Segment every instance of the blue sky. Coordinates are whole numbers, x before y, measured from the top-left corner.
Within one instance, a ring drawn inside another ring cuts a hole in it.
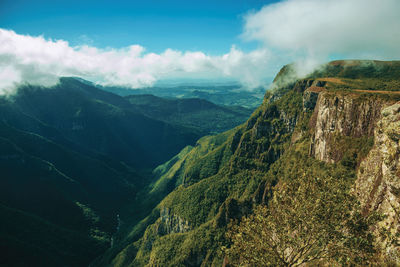
[[[272,1],[262,0],[204,0],[200,1],[184,0],[151,0],[131,1],[89,0],[85,1],[79,0],[60,1],[56,0],[0,0],[0,28],[11,29],[20,34],[43,35],[47,38],[67,40],[71,45],[86,43],[101,48],[109,47],[118,48],[124,47],[134,44],[139,44],[151,52],[159,53],[168,48],[184,51],[196,51],[200,50],[208,54],[214,55],[227,52],[233,44],[246,51],[253,49],[259,45],[257,42],[244,42],[240,36],[243,26],[243,15],[259,9]]]
[[[76,76],[105,85],[123,86],[132,89],[154,85],[160,81],[177,80],[238,81],[247,89],[263,86],[268,87],[276,74],[283,65],[295,62],[297,77],[303,77],[329,60],[340,59],[400,60],[400,0],[284,0],[277,2],[262,0],[217,0],[187,1],[147,0],[138,1],[72,0],[67,1],[53,0],[0,0],[0,94],[25,83],[53,86],[60,76]]]

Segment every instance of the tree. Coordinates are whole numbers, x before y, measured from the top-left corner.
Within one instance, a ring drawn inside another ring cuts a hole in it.
[[[355,197],[348,192],[348,186],[344,181],[328,177],[322,179],[305,176],[284,183],[280,183],[276,186],[273,198],[269,201],[268,206],[262,205],[255,207],[254,213],[249,216],[243,218],[239,224],[232,223],[227,235],[233,243],[226,251],[228,260],[231,265],[250,266],[299,266],[309,263],[316,264],[326,262],[341,264],[359,264],[371,261],[374,252],[373,245],[373,236],[369,229],[376,220],[376,216],[363,217],[357,210],[359,206]]]

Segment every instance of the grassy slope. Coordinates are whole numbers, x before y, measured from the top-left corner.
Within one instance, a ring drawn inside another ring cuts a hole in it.
[[[215,254],[218,246],[223,242],[224,222],[224,205],[230,207],[229,199],[235,198],[241,202],[247,202],[250,197],[257,189],[262,180],[264,165],[270,164],[269,160],[273,160],[271,151],[271,158],[260,156],[258,149],[269,144],[271,140],[260,140],[254,147],[252,133],[254,125],[272,125],[277,128],[281,128],[283,124],[272,117],[268,117],[277,109],[276,105],[269,106],[263,105],[253,115],[245,125],[221,135],[221,143],[214,143],[210,150],[205,155],[188,160],[186,164],[186,184],[180,186],[163,200],[157,209],[165,206],[171,208],[172,212],[189,221],[196,229],[184,234],[174,234],[163,237],[154,236],[155,227],[157,227],[157,223],[149,227],[141,240],[128,246],[124,251],[117,256],[113,263],[118,266],[126,264],[141,265],[149,260],[150,254],[146,240],[158,240],[160,248],[155,247],[156,252],[170,251],[174,249],[168,248],[169,244],[177,244],[170,239],[177,238],[185,243],[186,249],[180,255],[183,262],[179,264],[190,264],[185,257],[192,254],[208,254],[208,248],[210,253]],[[276,138],[271,145],[277,151],[284,147],[281,138]],[[158,262],[162,264],[177,264],[176,259],[172,257],[173,262]],[[134,227],[132,231],[135,235],[139,227]],[[164,260],[163,256],[154,256],[160,260]],[[282,135],[282,139],[287,139],[289,135]],[[191,254],[186,250],[196,249]],[[168,242],[161,241],[168,238]],[[241,150],[240,146],[247,147]],[[148,221],[153,222],[154,218]],[[216,256],[212,255],[211,260]],[[215,159],[224,159],[219,161]],[[216,241],[217,237],[221,239]]]
[[[225,161],[231,154],[227,148],[230,142],[228,139],[235,130],[232,130],[215,136],[207,136],[200,139],[194,147],[186,147],[176,156],[164,164],[159,166],[153,171],[155,179],[140,195],[138,203],[130,205],[129,210],[125,213],[130,214],[130,219],[125,222],[116,238],[119,241],[115,247],[107,251],[103,258],[94,264],[101,265],[110,260],[121,250],[139,238],[143,233],[147,226],[155,221],[159,215],[159,207],[156,207],[150,215],[145,217],[152,208],[177,186],[182,184],[187,172],[192,171],[193,166],[201,166],[201,162],[208,161],[209,158],[215,159],[215,155],[224,151],[229,154],[225,158]],[[204,175],[208,176],[216,173],[219,169],[204,169]],[[211,171],[213,173],[206,174],[207,171]]]

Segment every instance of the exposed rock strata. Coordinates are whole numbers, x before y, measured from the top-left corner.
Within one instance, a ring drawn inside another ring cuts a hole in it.
[[[314,119],[311,120],[311,127],[315,129],[310,150],[310,154],[319,160],[331,163],[339,162],[344,154],[334,141],[331,141],[336,137],[346,137],[359,138],[365,136],[373,137],[375,125],[381,116],[380,111],[386,102],[381,99],[372,97],[364,97],[360,94],[332,93],[326,91],[319,94],[314,113]]]
[[[400,222],[400,102],[383,109],[381,113],[382,119],[378,121],[377,126],[374,131],[374,137],[375,141],[374,146],[360,166],[358,172],[358,177],[355,184],[355,192],[363,207],[363,212],[367,213],[372,211],[376,211],[386,216],[379,224],[378,229],[383,229],[387,230],[389,235],[379,235],[381,245],[386,247],[387,252],[390,253],[393,249],[392,243],[396,240],[395,234],[399,232]]]
[[[158,232],[161,236],[162,235],[173,233],[183,233],[189,231],[191,228],[189,222],[174,214],[172,214],[170,209],[165,207],[160,210],[160,220],[158,226]]]

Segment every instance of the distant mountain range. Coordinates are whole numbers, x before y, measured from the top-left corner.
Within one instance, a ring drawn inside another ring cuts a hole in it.
[[[251,114],[254,110],[238,106],[220,106],[200,98],[192,98],[170,99],[163,98],[152,95],[132,95],[124,97],[142,113],[152,118],[165,121],[172,124],[180,125],[196,129],[207,134],[213,133],[213,134],[222,132],[231,129],[233,125],[238,125],[245,121]]]
[[[199,98],[204,99],[219,105],[234,106],[241,106],[246,108],[255,109],[262,103],[263,98],[266,88],[262,87],[250,89],[237,84],[230,83],[228,84],[207,85],[203,84],[192,85],[188,84],[167,85],[150,87],[135,89],[130,89],[122,87],[105,86],[97,85],[85,80],[77,78],[80,81],[97,87],[105,91],[111,92],[122,96],[150,94],[161,97],[168,98]]]

